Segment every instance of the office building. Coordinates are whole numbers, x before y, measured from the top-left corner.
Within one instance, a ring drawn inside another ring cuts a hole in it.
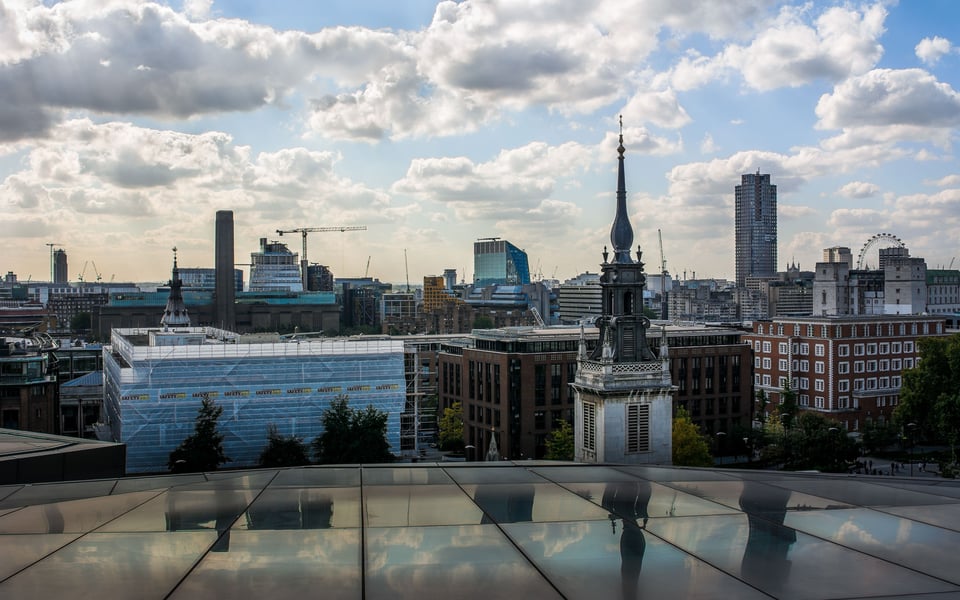
[[[527,254],[521,249],[506,241],[499,238],[482,238],[474,242],[474,287],[479,288],[491,285],[522,285],[531,283]]]
[[[267,238],[260,238],[260,251],[251,253],[250,279],[249,288],[250,292],[270,292],[274,291],[291,292],[298,292],[303,291],[303,282],[297,253],[291,252],[286,245],[278,241],[272,241],[268,242]]]
[[[48,336],[43,335],[30,339],[0,337],[0,427],[52,434],[59,434],[59,396],[56,361],[52,354],[57,344]]]
[[[279,336],[246,338],[234,333],[212,328],[180,327],[173,329],[114,329],[103,351],[105,408],[113,441],[126,443],[128,473],[166,471],[169,453],[194,431],[194,421],[203,398],[210,398],[225,409],[218,428],[224,435],[224,451],[231,460],[225,467],[254,465],[267,442],[267,428],[274,424],[282,435],[296,435],[309,442],[322,432],[321,416],[336,396],[347,395],[352,407],[361,408],[371,405],[387,414],[387,439],[394,453],[400,453],[400,417],[405,401],[403,342],[380,339],[350,338],[284,341]]]
[[[767,413],[782,401],[782,392],[787,385],[794,391],[799,408],[824,414],[838,421],[846,430],[855,431],[872,422],[889,422],[898,403],[903,371],[914,367],[919,357],[916,341],[921,337],[947,335],[943,317],[900,315],[785,318],[753,323],[753,330],[743,338],[754,350],[754,387],[768,398]]]
[[[572,387],[575,393],[575,441],[577,461],[593,463],[615,462],[633,464],[670,464],[672,460],[672,387],[666,339],[662,340],[659,356],[655,355],[648,344],[647,332],[650,322],[642,313],[645,283],[644,266],[638,248],[636,260],[631,257],[633,233],[626,206],[623,135],[621,126],[618,150],[618,185],[616,195],[616,211],[610,234],[613,257],[604,248],[600,284],[603,291],[602,314],[596,322],[600,335],[595,347],[589,351],[583,333],[580,338],[576,373]]]
[[[777,270],[777,187],[771,184],[769,174],[760,174],[759,169],[756,174],[743,174],[741,180],[741,184],[735,187],[735,274],[737,287],[746,287],[748,277],[775,277]]]

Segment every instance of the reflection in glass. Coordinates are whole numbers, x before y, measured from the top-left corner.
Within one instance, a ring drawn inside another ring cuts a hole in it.
[[[365,524],[369,527],[421,526],[438,525],[465,525],[480,523],[484,514],[457,485],[390,485],[386,486],[364,486]]]
[[[646,546],[646,542],[643,532],[649,518],[647,509],[651,494],[650,482],[645,480],[636,480],[631,482],[612,482],[607,485],[601,501],[602,506],[611,513],[609,517],[613,535],[616,535],[616,519],[622,519],[622,532],[620,537],[621,583],[622,598],[633,598],[637,596],[637,585],[641,570]]]
[[[748,581],[754,581],[766,578],[776,584],[784,581],[788,578],[791,564],[787,556],[791,547],[797,540],[796,531],[783,526],[791,491],[752,481],[744,481],[739,502],[741,510],[747,514],[749,531],[741,565],[741,576]]]
[[[83,533],[92,530],[118,516],[122,515],[158,493],[156,492],[141,492],[110,496],[94,499],[86,499],[52,503],[26,507],[0,517],[0,533]]]
[[[501,523],[528,522],[533,520],[533,508],[535,493],[535,486],[528,484],[511,484],[507,485],[478,485],[474,494],[474,500],[484,512],[481,523],[497,522]]]
[[[366,534],[366,572],[365,593],[368,598],[409,598],[419,600],[429,597],[488,600],[495,598],[556,598],[558,593],[493,524],[465,526],[410,527],[402,528],[368,528]]]
[[[271,487],[258,496],[234,526],[234,529],[259,530],[327,529],[336,528],[354,528],[360,526],[359,505],[359,488],[283,488],[275,489]]]

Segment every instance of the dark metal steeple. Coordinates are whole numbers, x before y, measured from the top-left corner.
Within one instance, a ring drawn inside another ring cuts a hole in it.
[[[170,287],[170,292],[163,316],[161,320],[161,325],[165,327],[189,327],[191,323],[189,315],[182,296],[182,282],[179,276],[179,272],[176,254],[177,248],[173,248],[174,257],[172,277],[169,283]]]
[[[623,264],[633,262],[630,256],[633,239],[633,230],[629,220],[626,204],[626,194],[624,168],[624,158],[625,148],[623,142],[622,114],[620,120],[620,130],[618,152],[618,181],[616,214],[612,225],[610,237],[614,252],[613,262]]]

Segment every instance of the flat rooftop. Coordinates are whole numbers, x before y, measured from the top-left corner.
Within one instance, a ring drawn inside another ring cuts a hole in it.
[[[960,596],[960,483],[944,480],[659,467],[530,462],[444,463],[315,467],[115,479],[49,484],[0,486],[0,597],[300,598],[310,596],[361,598],[688,598],[955,598]]]

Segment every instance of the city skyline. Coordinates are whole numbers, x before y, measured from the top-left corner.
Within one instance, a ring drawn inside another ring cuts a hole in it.
[[[309,256],[343,278],[368,274],[393,283],[455,268],[459,279],[472,280],[472,241],[500,236],[528,252],[531,276],[567,278],[596,269],[609,236],[608,214],[614,203],[618,115],[623,114],[629,213],[650,272],[659,261],[657,230],[661,228],[668,269],[674,274],[734,278],[734,188],[744,173],[767,172],[778,187],[778,269],[793,261],[811,269],[824,248],[841,245],[856,251],[876,232],[891,231],[932,268],[952,262],[960,218],[960,173],[954,153],[960,116],[960,55],[955,25],[960,9],[954,2],[790,3],[756,0],[685,6],[674,3],[507,4],[483,3],[222,3],[199,0],[161,4],[119,1],[108,3],[80,1],[50,5],[28,1],[0,4],[0,201],[4,213],[0,269],[34,281],[50,279],[50,243],[67,251],[71,281],[92,261],[106,280],[165,281],[169,275],[171,246],[177,246],[182,267],[213,266],[215,211],[234,210],[236,226],[235,261],[245,263],[261,237],[278,239],[299,253],[300,239],[275,235],[278,228],[366,225],[368,231],[310,235]]]

